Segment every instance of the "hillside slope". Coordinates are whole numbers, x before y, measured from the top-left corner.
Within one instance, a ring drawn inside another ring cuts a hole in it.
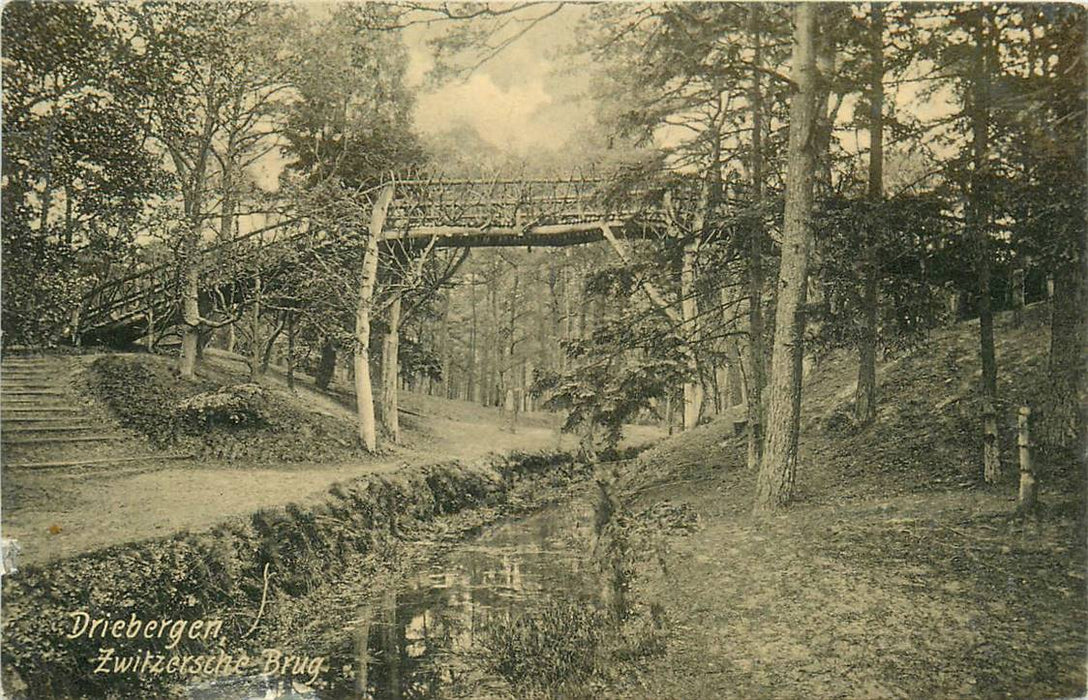
[[[1011,447],[1015,406],[1040,404],[1048,340],[1044,309],[1036,307],[1020,329],[1003,316],[996,331],[1006,483],[994,488],[978,487],[982,446],[976,425],[977,323],[937,331],[925,346],[880,367],[881,407],[876,424],[859,431],[847,418],[856,367],[850,356],[828,357],[806,380],[797,504],[772,516],[752,516],[755,476],[744,467],[744,446],[727,425],[711,424],[663,442],[645,452],[627,482],[633,510],[663,500],[690,504],[700,515],[701,528],[691,536],[670,536],[661,562],[640,565],[636,595],[662,606],[672,636],[665,656],[616,695],[627,698],[978,697],[1051,698],[1083,695],[1088,624],[1083,476],[1072,457],[1043,460],[1040,517],[1024,521],[1015,517],[1015,454]]]

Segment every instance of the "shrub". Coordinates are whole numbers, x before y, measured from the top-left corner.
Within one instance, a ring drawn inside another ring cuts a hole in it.
[[[181,428],[174,406],[180,392],[179,382],[166,368],[153,363],[116,355],[109,355],[98,359],[90,365],[89,381],[91,392],[101,398],[122,425],[146,436],[157,446],[163,447],[175,444],[180,436]],[[199,391],[204,387],[198,385],[190,391]]]
[[[179,419],[186,428],[198,430],[216,426],[238,427],[243,426],[247,427],[264,425],[267,421],[268,393],[259,385],[250,383],[221,388],[212,392],[203,392],[177,403],[176,412]]]
[[[362,456],[349,421],[303,410],[257,384],[241,384],[224,387],[205,381],[181,379],[159,358],[110,355],[91,363],[88,379],[90,391],[102,400],[122,425],[148,437],[156,447],[184,449],[203,459],[287,462],[336,460]]]

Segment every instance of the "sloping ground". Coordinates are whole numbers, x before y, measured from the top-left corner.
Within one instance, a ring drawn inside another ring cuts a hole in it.
[[[743,444],[716,423],[657,445],[642,456],[638,476],[628,482],[639,504],[665,498],[690,504],[700,513],[702,529],[687,537],[671,537],[663,565],[643,565],[637,595],[663,605],[672,635],[666,655],[615,695],[627,698],[1057,698],[1083,695],[1088,634],[1083,477],[1070,457],[1043,464],[1041,512],[1037,520],[1015,519],[1014,455],[1010,447],[1013,413],[1017,404],[1039,405],[1048,339],[1041,310],[1036,309],[1023,328],[1012,328],[1004,317],[997,330],[1007,484],[993,489],[976,487],[981,449],[976,427],[976,323],[942,331],[920,350],[881,367],[882,409],[875,425],[859,431],[846,418],[855,367],[850,357],[833,357],[821,364],[806,384],[799,503],[780,515],[751,516],[755,476],[744,467]]]

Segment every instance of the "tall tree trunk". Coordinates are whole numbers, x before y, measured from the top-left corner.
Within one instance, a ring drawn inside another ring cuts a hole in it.
[[[1088,304],[1085,281],[1086,274],[1083,235],[1081,241],[1073,244],[1079,249],[1075,258],[1058,267],[1054,275],[1055,292],[1051,302],[1051,333],[1048,366],[1048,387],[1043,418],[1040,424],[1041,441],[1051,447],[1081,446],[1085,444],[1085,407],[1083,402],[1085,362],[1084,349],[1088,339],[1084,314]]]
[[[990,81],[992,38],[987,26],[990,11],[984,6],[978,6],[975,30],[976,47],[974,73],[971,88],[972,173],[967,211],[968,232],[975,245],[976,265],[979,298],[978,303],[980,330],[980,354],[982,367],[981,402],[984,449],[983,458],[983,478],[989,484],[997,483],[1001,477],[1000,450],[997,427],[997,372],[994,343],[994,324],[991,295],[991,257],[989,241],[989,229],[992,216],[989,188]]]
[[[187,228],[182,249],[182,335],[182,354],[180,364],[181,377],[194,378],[198,350],[201,321],[199,310],[199,268],[206,172],[211,140],[216,126],[214,116],[210,113],[205,116],[200,150],[190,171],[185,162],[179,155],[174,158],[175,167],[179,175],[185,174],[186,185],[182,188]]]
[[[382,357],[382,406],[381,415],[382,425],[394,444],[399,443],[398,390],[399,366],[399,331],[401,312],[401,298],[398,294],[390,305],[388,315],[388,328],[383,342]]]
[[[883,119],[882,114],[884,93],[883,86],[883,39],[884,21],[882,4],[875,2],[871,4],[871,17],[869,35],[871,57],[869,130],[870,142],[868,196],[872,209],[866,233],[867,238],[863,261],[862,326],[858,347],[859,365],[855,404],[855,417],[862,425],[871,422],[876,415],[876,370],[877,336],[879,311],[878,286],[879,261],[878,228],[881,224],[879,213],[883,198]]]
[[[765,236],[762,211],[763,189],[763,100],[761,82],[761,39],[762,7],[756,2],[748,6],[750,31],[754,45],[752,84],[750,95],[753,127],[751,161],[751,200],[752,214],[748,234],[749,341],[746,348],[747,371],[745,375],[747,416],[747,467],[753,471],[759,468],[762,455],[763,429],[763,390],[766,380],[762,298],[764,279],[762,264],[763,240]]]
[[[1085,316],[1088,300],[1088,241],[1085,236],[1085,186],[1082,178],[1072,190],[1075,194],[1066,205],[1062,218],[1055,222],[1054,229],[1061,232],[1066,253],[1054,267],[1053,292],[1050,296],[1051,332],[1048,365],[1048,388],[1038,431],[1042,443],[1051,447],[1082,447],[1088,443],[1085,412],[1088,407],[1084,400],[1086,359],[1084,349],[1088,339],[1088,320]],[[1052,74],[1060,79],[1054,101],[1066,124],[1061,133],[1069,133],[1062,168],[1056,168],[1051,178],[1069,177],[1071,173],[1084,173],[1086,166],[1085,96],[1080,82],[1061,80],[1062,77],[1082,75],[1084,62],[1082,46],[1071,43],[1060,50]],[[1053,188],[1059,191],[1064,183],[1054,183]]]
[[[356,310],[354,367],[358,422],[358,434],[366,449],[372,453],[376,450],[377,442],[372,383],[370,372],[370,351],[371,313],[378,266],[378,246],[389,206],[393,196],[393,185],[388,183],[382,190],[375,201],[371,215]]]
[[[821,82],[816,65],[816,17],[819,7],[812,3],[798,3],[793,7],[795,28],[792,61],[792,69],[796,90],[791,99],[785,210],[774,341],[773,348],[765,449],[757,482],[756,510],[771,510],[791,501],[798,457],[806,284],[811,243],[811,226],[816,148],[815,132]]]

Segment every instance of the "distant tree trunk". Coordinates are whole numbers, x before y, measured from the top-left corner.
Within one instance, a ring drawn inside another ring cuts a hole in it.
[[[258,272],[254,284],[254,298],[250,308],[250,342],[248,362],[249,366],[249,380],[254,383],[259,377],[261,370],[260,318],[262,303],[262,281],[261,276]]]
[[[883,198],[883,118],[882,114],[884,94],[883,85],[883,35],[884,27],[883,8],[880,3],[872,2],[869,36],[871,58],[870,77],[870,112],[869,119],[870,141],[868,194],[872,209],[866,233],[867,238],[863,255],[862,328],[858,347],[859,365],[855,404],[855,417],[862,425],[871,422],[876,415],[876,356],[877,352],[879,247],[877,228],[881,225],[878,214]]]
[[[358,423],[358,434],[367,450],[374,453],[377,446],[376,426],[370,368],[370,351],[371,313],[378,266],[378,245],[383,229],[387,211],[393,196],[393,187],[390,183],[384,187],[375,201],[371,216],[356,309],[354,368]]]
[[[754,45],[752,83],[750,94],[753,127],[751,161],[751,184],[752,214],[748,234],[749,341],[746,348],[746,398],[748,428],[747,435],[747,467],[753,471],[759,468],[762,454],[763,426],[762,392],[766,381],[762,296],[764,281],[762,254],[764,233],[762,207],[763,191],[763,100],[761,82],[761,39],[762,7],[756,2],[748,6],[750,31]]]
[[[275,347],[276,342],[287,326],[290,312],[284,311],[281,315],[277,324],[268,338],[264,341],[260,369],[261,376],[267,372],[270,366]]]
[[[479,371],[478,346],[478,321],[477,314],[476,281],[474,273],[471,278],[470,289],[471,322],[469,356],[469,373],[466,399],[475,403],[480,403]]]
[[[73,210],[74,201],[72,189],[69,185],[64,185],[65,201],[64,237],[66,245],[72,246],[73,241],[74,232],[73,225]]]
[[[199,254],[199,234],[186,232],[186,240],[184,244],[182,282],[182,340],[180,366],[180,373],[183,378],[194,378],[198,350],[200,317],[198,301],[199,297],[199,268],[196,260]]]
[[[794,7],[793,79],[797,87],[791,99],[785,209],[780,272],[779,276],[765,448],[757,483],[756,510],[771,510],[791,501],[798,457],[803,349],[807,277],[811,239],[811,226],[816,148],[815,132],[821,82],[816,65],[816,15],[821,9],[813,3],[797,3]]]
[[[451,302],[449,292],[444,296],[440,331],[441,335],[442,396],[447,399],[452,399],[454,388],[451,377],[452,369],[452,353],[450,327],[450,312]]]
[[[296,357],[295,359],[296,325],[295,313],[289,312],[287,329],[288,333],[287,362],[286,379],[288,388],[293,390],[295,387],[295,376],[294,372]]]
[[[1014,323],[1015,327],[1020,327],[1023,323],[1023,314],[1025,303],[1025,272],[1021,267],[1012,271],[1011,278],[1012,306]]]
[[[687,343],[687,363],[689,376],[683,387],[684,411],[683,409],[684,430],[689,430],[697,426],[702,400],[702,388],[699,382],[699,370],[695,352],[695,346],[698,333],[698,314],[695,287],[695,266],[698,242],[693,240],[688,242],[684,247],[681,277],[681,309]]]
[[[975,29],[976,46],[974,71],[971,88],[972,175],[967,210],[967,225],[970,238],[974,241],[979,295],[978,304],[980,327],[980,352],[982,368],[981,403],[984,448],[983,461],[983,478],[989,484],[997,483],[1001,477],[1000,449],[997,428],[997,370],[994,345],[994,324],[991,299],[991,256],[989,242],[989,228],[992,215],[988,180],[990,176],[988,163],[990,116],[990,81],[992,38],[987,28],[989,12],[984,6],[979,6]]]
[[[385,335],[382,352],[382,408],[380,413],[383,427],[394,444],[399,443],[398,390],[399,366],[399,330],[401,311],[401,298],[398,294],[393,300],[389,308],[388,329]]]
[[[327,390],[332,380],[335,373],[337,358],[338,343],[334,337],[329,336],[325,338],[321,348],[321,354],[318,366],[315,375],[315,386],[323,391]]]

